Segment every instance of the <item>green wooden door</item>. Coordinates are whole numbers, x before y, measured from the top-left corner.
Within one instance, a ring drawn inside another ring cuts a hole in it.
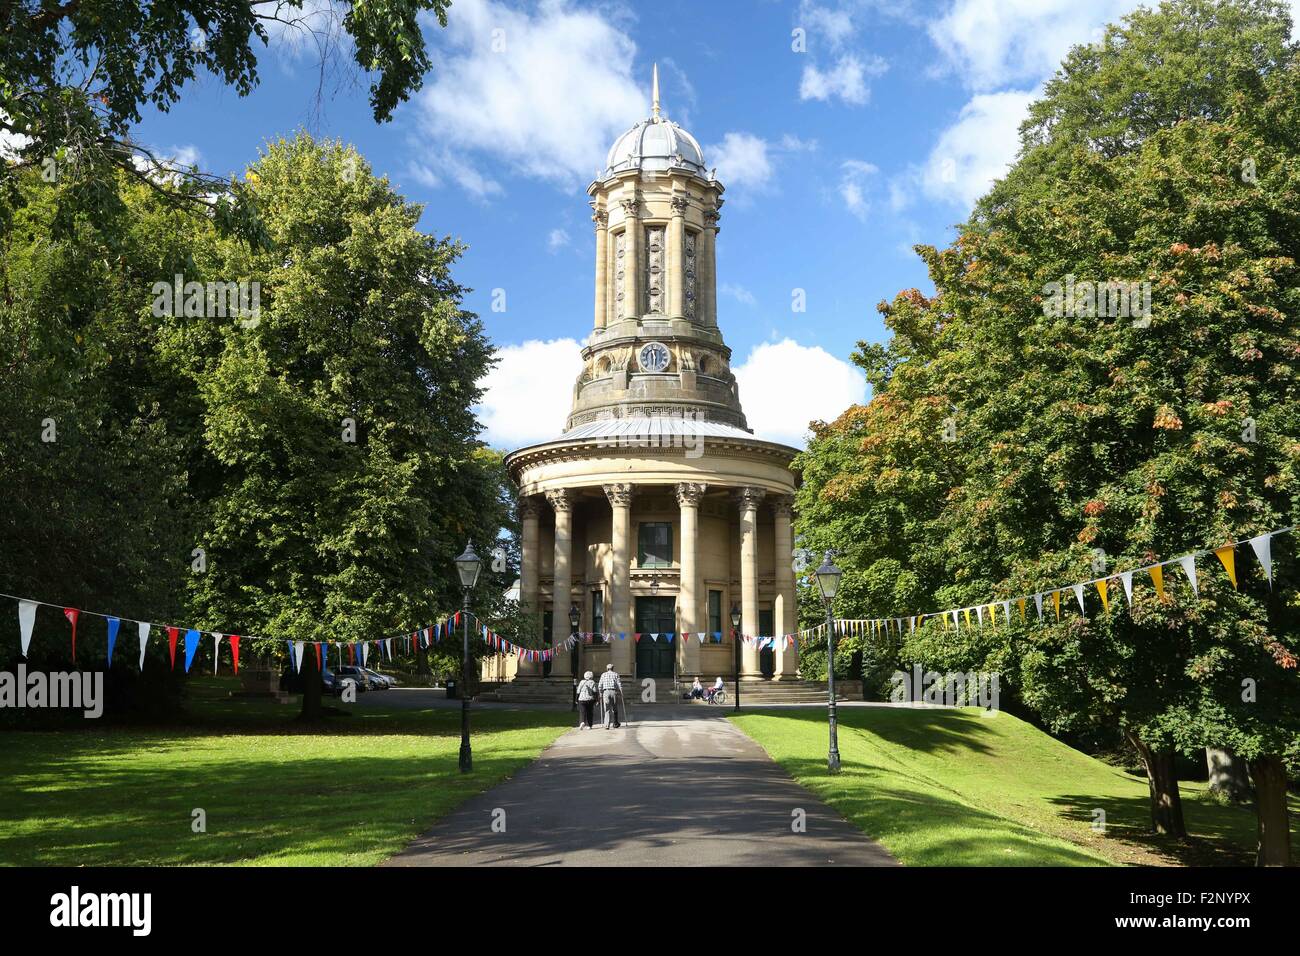
[[[636,677],[671,678],[675,675],[675,653],[676,641],[680,639],[675,633],[671,644],[665,635],[675,632],[675,599],[671,597],[637,597],[636,602],[635,631],[643,636],[636,646]],[[657,642],[649,637],[651,633],[659,635]]]

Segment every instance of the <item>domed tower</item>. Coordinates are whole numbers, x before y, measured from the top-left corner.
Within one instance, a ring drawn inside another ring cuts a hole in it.
[[[566,430],[601,420],[668,416],[747,427],[730,366],[730,353],[717,326],[715,248],[724,188],[705,164],[701,149],[692,135],[661,113],[656,67],[650,116],[619,137],[610,149],[603,174],[587,188],[596,228],[595,317]]]
[[[742,680],[791,679],[797,676],[795,586],[791,560],[791,506],[796,480],[789,467],[796,449],[756,438],[748,427],[717,316],[715,248],[724,189],[708,166],[696,139],[661,111],[656,67],[650,115],[615,140],[600,176],[588,187],[596,245],[594,322],[562,435],[508,454],[505,465],[519,488],[522,543],[520,601],[534,612],[548,644],[564,644],[573,614],[579,619],[576,660],[563,652],[547,663],[520,661],[516,683],[544,685],[547,676],[567,688],[573,666],[597,671],[612,662],[623,676],[664,680],[731,675]],[[732,608],[741,616],[741,669],[735,674]]]

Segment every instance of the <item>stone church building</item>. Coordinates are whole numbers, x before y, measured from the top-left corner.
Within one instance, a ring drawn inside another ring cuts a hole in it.
[[[797,631],[792,545],[793,448],[756,438],[748,427],[717,310],[716,250],[724,191],[691,134],[661,114],[656,74],[652,113],[613,142],[602,175],[588,187],[596,240],[593,324],[565,427],[554,439],[514,450],[505,462],[519,489],[523,544],[519,600],[540,615],[546,643],[561,644],[570,634],[570,608],[578,608],[580,633],[596,635],[580,643],[579,669],[600,672],[611,660],[624,678],[733,679],[732,607],[740,609],[742,635],[778,637],[773,647],[760,649],[742,642],[740,680],[794,680],[799,666],[794,645],[783,648],[780,636]],[[518,662],[516,678],[571,682],[572,656],[559,652],[551,662]]]

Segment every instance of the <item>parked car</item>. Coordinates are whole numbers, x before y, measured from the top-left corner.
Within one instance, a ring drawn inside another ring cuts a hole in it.
[[[327,669],[321,673],[323,690],[327,694],[341,697],[347,684],[357,684],[356,679],[350,676],[340,674]],[[364,689],[358,685],[358,691]]]
[[[397,686],[397,682],[395,678],[367,668],[362,668],[371,680],[378,683],[382,689],[388,689]]]
[[[357,685],[358,691],[369,691],[380,686],[370,678],[365,668],[354,665],[347,665],[339,668],[337,672],[340,677],[350,679]]]

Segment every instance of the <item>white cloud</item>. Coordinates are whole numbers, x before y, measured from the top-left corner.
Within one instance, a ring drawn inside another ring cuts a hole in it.
[[[556,228],[551,230],[548,236],[547,242],[548,252],[555,253],[560,249],[569,245],[571,241],[571,237],[565,229],[561,228]]]
[[[776,173],[778,161],[784,155],[817,151],[817,140],[804,140],[787,133],[774,143],[749,133],[732,131],[725,134],[721,143],[705,146],[704,153],[706,162],[717,169],[719,179],[728,187],[762,191],[768,186]]]
[[[744,305],[753,306],[757,304],[757,299],[751,291],[743,286],[736,284],[725,282],[718,285],[718,292],[723,295],[729,296]]]
[[[1006,91],[998,93],[977,94],[962,108],[956,121],[943,131],[923,165],[915,166],[889,181],[890,207],[897,212],[911,205],[919,192],[927,198],[945,202],[968,211],[1015,160],[1019,147],[1019,125],[1025,119],[1030,105],[1039,94],[1035,91]]]
[[[753,349],[743,364],[734,369],[748,422],[758,437],[800,446],[805,445],[809,421],[835,419],[849,406],[866,400],[866,381],[861,371],[818,347],[803,346],[788,337],[779,342],[760,344]]]
[[[1053,74],[1072,45],[1100,40],[1104,26],[1139,6],[1139,0],[955,0],[943,16],[929,24],[929,34],[949,63],[969,86],[981,91],[1041,80]]]
[[[598,11],[577,9],[565,0],[547,0],[530,9],[515,9],[492,0],[458,0],[448,13],[448,28],[428,33],[435,46],[431,83],[413,101],[426,141],[442,145],[428,174],[441,180],[439,167],[455,156],[463,168],[454,178],[458,182],[485,160],[503,162],[520,173],[566,185],[592,177],[615,137],[649,112],[648,80],[634,81],[631,71],[637,48],[631,39]],[[487,174],[477,173],[485,183],[495,183]]]
[[[834,67],[823,71],[813,63],[805,64],[800,85],[800,99],[828,101],[837,96],[846,103],[860,105],[868,102],[870,91],[866,82],[868,77],[875,77],[884,73],[887,68],[885,61],[878,57],[870,57],[865,63],[856,56],[849,54],[839,58]]]
[[[1006,91],[997,93],[975,95],[963,108],[956,123],[945,130],[931,152],[922,174],[922,187],[927,196],[959,204],[968,209],[987,191],[995,179],[1000,178],[1015,159],[1019,146],[1018,129],[1036,95],[1033,91]]]
[[[532,340],[499,348],[497,365],[479,383],[486,390],[478,411],[485,430],[485,440],[495,447],[514,448],[559,437],[571,407],[574,384],[582,368],[581,345],[571,337],[546,341]]]
[[[769,152],[770,144],[765,140],[752,134],[740,132],[727,132],[722,143],[711,146],[706,150],[706,161],[718,169],[718,178],[728,186],[761,189],[768,184],[775,171]]]
[[[855,216],[864,221],[870,205],[865,192],[866,181],[874,176],[879,171],[876,166],[868,162],[857,160],[846,160],[841,167],[841,179],[839,185],[839,193],[846,209]]]

